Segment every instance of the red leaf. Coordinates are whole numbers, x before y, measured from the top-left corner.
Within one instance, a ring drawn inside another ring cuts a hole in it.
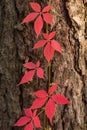
[[[34,69],[35,68],[35,64],[31,62],[30,62],[23,64],[23,66],[29,69]]]
[[[43,21],[41,16],[39,16],[36,20],[34,24],[34,28],[37,35],[37,38],[40,33],[43,27]]]
[[[33,117],[35,117],[37,112],[37,111],[36,109],[33,113]]]
[[[70,103],[65,96],[64,96],[60,94],[55,94],[57,95],[52,96],[52,99],[58,104],[70,104]]]
[[[22,24],[25,23],[31,22],[32,21],[37,17],[38,13],[31,13],[27,15],[22,22]]]
[[[41,11],[41,9],[40,5],[36,2],[30,2],[30,5],[34,11],[39,12]]]
[[[36,67],[39,67],[40,65],[40,61],[38,60],[36,64]]]
[[[40,78],[44,78],[44,72],[42,68],[40,67],[38,68],[37,69],[37,76]]]
[[[48,62],[53,58],[54,54],[54,50],[50,44],[49,42],[45,47],[44,50],[44,55],[46,59]]]
[[[44,105],[47,99],[47,97],[45,98],[39,98],[35,99],[33,103],[31,108],[33,109],[40,108]]]
[[[34,92],[34,95],[38,97],[39,98],[44,98],[48,96],[47,92],[44,90],[40,90],[36,92]]]
[[[22,84],[23,84],[31,80],[32,80],[33,76],[34,76],[35,70],[32,70],[28,72],[22,77],[22,79],[19,84],[19,85]]]
[[[24,130],[33,130],[34,126],[33,128],[33,125],[31,121],[29,124],[25,126]]]
[[[52,8],[52,6],[47,5],[49,6],[44,7],[42,11],[43,12],[47,12],[51,10]]]
[[[15,126],[22,126],[26,124],[30,121],[30,118],[25,116],[21,117],[14,125]]]
[[[55,36],[56,32],[54,31],[49,34],[49,39],[51,39]]]
[[[40,120],[38,116],[37,115],[34,119],[34,124],[36,128],[41,128]]]
[[[47,40],[42,40],[38,41],[34,46],[33,49],[36,49],[42,47],[46,44]]]
[[[57,51],[61,53],[62,51],[60,44],[56,41],[55,40],[51,40],[51,46]]]
[[[26,116],[31,117],[32,117],[32,112],[30,108],[26,108],[26,110],[24,107],[24,112]]]
[[[53,92],[57,89],[58,84],[54,84],[54,86],[53,84],[51,88],[50,86],[49,93],[50,95],[54,93]]]
[[[43,37],[48,40],[49,38],[49,34],[45,33],[43,33]]]
[[[52,119],[55,113],[56,108],[55,105],[55,104],[52,99],[49,99],[48,103],[46,105],[45,111],[48,118],[49,118],[50,122],[52,122]]]
[[[48,13],[44,13],[43,16],[44,21],[49,24],[54,24],[53,17],[52,15]]]

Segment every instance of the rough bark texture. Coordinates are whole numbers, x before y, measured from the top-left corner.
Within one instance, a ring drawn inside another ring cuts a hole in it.
[[[51,3],[54,7],[52,12],[54,16],[56,22],[55,26],[51,27],[51,30],[56,30],[57,32],[56,39],[60,42],[63,49],[62,55],[56,53],[52,63],[52,67],[51,71],[52,77],[52,82],[58,82],[60,85],[58,89],[58,93],[62,93],[71,101],[71,105],[58,106],[54,121],[52,130],[87,130],[87,44],[87,29],[86,31],[87,23],[87,16],[86,18],[87,10],[87,0],[61,0],[59,4],[53,0]],[[31,0],[0,0],[0,130],[22,130],[22,128],[11,127],[19,117],[23,114],[22,108],[30,106],[33,98],[31,93],[39,88],[46,88],[47,80],[47,75],[45,80],[39,80],[35,77],[33,81],[27,84],[20,86],[16,86],[19,82],[21,78],[25,71],[22,66],[23,63],[30,61],[36,62],[38,58],[41,60],[42,65],[45,69],[45,75],[47,71],[46,67],[47,63],[44,59],[42,53],[43,49],[32,51],[33,46],[36,41],[35,34],[33,30],[33,23],[25,25],[21,25],[20,23],[22,20],[29,12],[30,10],[28,2]],[[46,0],[36,0],[43,5],[42,6],[46,5]]]

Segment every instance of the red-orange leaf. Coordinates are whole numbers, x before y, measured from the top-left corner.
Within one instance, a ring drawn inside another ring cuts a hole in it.
[[[39,12],[41,11],[41,6],[36,2],[30,2],[30,5],[34,11]]]
[[[49,93],[50,95],[54,93],[53,92],[57,89],[58,84],[54,84],[54,86],[53,84],[51,88],[50,86]]]
[[[38,116],[34,117],[34,124],[36,128],[41,128],[41,125],[40,120]]]
[[[42,11],[43,12],[47,12],[51,10],[52,8],[53,7],[49,5],[45,7],[44,7]]]
[[[56,109],[55,104],[52,99],[49,99],[48,103],[46,105],[45,111],[47,116],[49,119],[52,124],[52,119],[55,113],[55,112]]]
[[[60,44],[55,40],[51,40],[51,46],[57,51],[61,53],[62,51]]]
[[[29,69],[34,69],[35,68],[35,64],[31,62],[30,62],[23,64],[23,66]]]
[[[38,90],[37,92],[33,92],[35,93],[33,94],[39,98],[44,98],[48,96],[47,92],[44,90]]]
[[[24,19],[22,22],[23,23],[21,24],[26,23],[33,21],[38,15],[38,13],[33,13],[35,12],[28,14]]]
[[[35,70],[32,70],[28,72],[22,77],[22,79],[19,84],[23,84],[31,80],[32,80],[33,76],[34,76]]]
[[[44,55],[46,59],[48,62],[53,58],[54,54],[54,50],[50,44],[49,42],[45,47],[44,50]]]
[[[34,126],[33,128],[33,123],[31,121],[29,124],[25,126],[24,130],[33,130]]]
[[[47,99],[47,97],[45,98],[39,98],[35,99],[33,103],[31,108],[33,109],[40,108],[44,105]]]
[[[36,49],[42,47],[46,44],[47,40],[42,40],[38,41],[34,46],[33,49]]]
[[[52,98],[57,104],[70,104],[70,103],[65,96],[64,96],[60,94],[55,94],[57,95],[53,95]]]
[[[37,35],[37,38],[40,33],[43,27],[43,21],[41,16],[39,16],[36,20],[34,24],[34,29]]]
[[[40,78],[44,78],[44,72],[42,68],[40,67],[38,68],[37,69],[37,76]]]
[[[29,122],[30,120],[30,118],[25,116],[21,117],[14,125],[15,126],[23,126]]]
[[[50,13],[44,13],[43,16],[44,21],[49,24],[54,24],[53,17]]]

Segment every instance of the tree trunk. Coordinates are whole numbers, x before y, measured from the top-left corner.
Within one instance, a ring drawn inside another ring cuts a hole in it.
[[[12,126],[16,121],[23,113],[23,108],[26,108],[30,106],[34,97],[32,97],[32,92],[38,89],[42,88],[46,89],[47,81],[47,63],[42,54],[43,49],[39,49],[32,52],[32,48],[36,41],[35,34],[33,30],[33,22],[25,25],[20,24],[23,19],[31,10],[28,4],[30,0],[0,0],[0,130],[22,130],[22,128],[14,127]],[[71,104],[62,106],[60,105],[57,106],[57,111],[54,118],[53,123],[52,130],[86,130],[87,128],[87,82],[87,47],[86,43],[87,33],[86,26],[87,28],[87,20],[86,16],[87,12],[87,0],[60,0],[59,4],[54,1],[50,2],[54,7],[52,11],[55,19],[55,25],[51,27],[51,30],[56,30],[57,34],[56,35],[56,39],[60,42],[63,49],[62,55],[55,52],[55,57],[53,58],[51,71],[52,79],[51,77],[52,82],[58,82],[59,84],[58,93],[62,93],[70,100]],[[25,72],[23,68],[22,64],[29,61],[33,61],[35,64],[38,59],[41,59],[41,64],[45,70],[45,80],[40,80],[35,77],[34,80],[27,84],[19,86],[16,86]],[[44,1],[37,0],[43,7],[48,3]]]

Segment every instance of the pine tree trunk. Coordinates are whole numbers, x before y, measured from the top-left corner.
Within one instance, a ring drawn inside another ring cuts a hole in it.
[[[86,16],[87,12],[87,0],[60,0],[59,4],[53,0],[51,3],[55,9],[52,10],[55,20],[55,25],[51,27],[51,30],[56,30],[57,34],[56,35],[56,39],[60,42],[63,49],[62,55],[56,52],[52,62],[52,67],[51,71],[52,79],[51,77],[52,82],[58,82],[59,84],[58,92],[63,94],[70,100],[71,104],[62,106],[58,105],[57,107],[57,111],[54,118],[53,123],[52,130],[87,130],[87,44],[86,46],[87,40],[87,32],[86,28],[87,24],[87,20]],[[34,97],[32,97],[32,92],[38,89],[44,88],[46,89],[47,81],[47,75],[44,80],[40,80],[35,77],[34,80],[27,84],[19,86],[16,86],[25,72],[22,65],[24,63],[30,61],[36,62],[39,58],[41,60],[41,64],[45,69],[45,74],[47,74],[47,63],[42,54],[43,50],[42,48],[38,50],[32,51],[32,48],[36,41],[35,34],[33,30],[33,22],[25,25],[20,24],[23,19],[31,10],[28,4],[30,0],[0,0],[0,130],[22,130],[22,128],[14,127],[12,126],[16,121],[23,113],[23,108],[26,108],[30,106]],[[41,1],[37,0],[43,7],[47,4],[45,0]],[[44,29],[45,31],[45,26]]]

